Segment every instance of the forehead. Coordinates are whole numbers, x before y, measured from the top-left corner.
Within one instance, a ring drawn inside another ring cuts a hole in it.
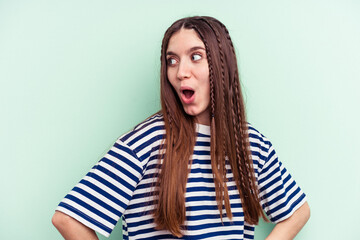
[[[199,46],[205,48],[205,46],[203,42],[199,37],[197,33],[194,29],[187,29],[181,28],[180,30],[172,35],[169,41],[167,51],[171,51],[173,52],[177,50],[182,50],[182,49],[186,50],[191,48],[195,46]]]

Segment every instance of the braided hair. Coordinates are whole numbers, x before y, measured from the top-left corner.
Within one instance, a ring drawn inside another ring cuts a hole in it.
[[[161,56],[161,105],[164,118],[166,134],[163,146],[162,162],[156,185],[157,189],[157,206],[154,211],[154,220],[158,229],[167,229],[174,235],[178,237],[183,236],[181,232],[186,215],[185,202],[185,197],[189,160],[195,145],[195,127],[194,118],[186,114],[178,97],[167,78],[167,69],[166,52],[171,36],[182,28],[189,29],[194,29],[205,46],[207,59],[209,67],[210,97],[210,118],[211,138],[210,143],[211,163],[215,187],[216,199],[221,219],[225,216],[232,220],[232,214],[227,186],[226,163],[230,164],[234,178],[241,200],[244,212],[245,221],[251,224],[257,224],[260,216],[266,219],[261,206],[252,161],[249,143],[248,126],[246,121],[245,108],[240,86],[235,50],[228,31],[224,25],[216,19],[211,17],[191,17],[181,19],[172,24],[165,33],[162,43]],[[225,206],[226,213],[222,213]]]

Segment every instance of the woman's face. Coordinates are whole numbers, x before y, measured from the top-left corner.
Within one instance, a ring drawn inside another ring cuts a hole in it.
[[[167,76],[171,84],[175,90],[183,106],[184,110],[187,114],[195,117],[198,123],[203,124],[210,125],[210,88],[208,63],[206,55],[205,45],[193,29],[185,29],[183,28],[171,36],[166,53],[167,65]]]

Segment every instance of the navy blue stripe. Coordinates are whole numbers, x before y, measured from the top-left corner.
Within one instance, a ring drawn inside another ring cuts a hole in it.
[[[127,188],[131,191],[133,191],[135,190],[135,186],[132,185],[126,181],[122,178],[121,178],[117,175],[102,166],[98,165],[96,169],[102,172],[110,177],[119,183],[123,186]],[[132,179],[136,182],[139,180],[136,178],[134,179],[136,180]],[[125,175],[127,171],[125,169],[124,171]]]
[[[207,142],[197,141],[195,145],[196,146],[201,146],[210,147],[210,142]]]
[[[131,227],[135,227],[143,225],[150,224],[154,222],[154,220],[151,216],[150,218],[145,220],[129,223],[128,222],[128,227],[131,228]]]
[[[195,173],[193,174],[199,173],[208,174],[212,174],[212,170],[211,168],[209,169],[193,168],[191,169],[191,173]]]
[[[195,216],[191,215],[186,217],[187,221],[194,221],[210,219],[220,219],[220,214],[218,213],[216,214],[205,214],[197,216]],[[209,223],[205,223],[207,224],[198,225],[189,227],[189,230],[198,230],[203,228],[203,226],[209,227]],[[240,223],[243,224],[243,221],[237,221],[233,222],[223,222],[225,227],[233,224],[236,225],[236,223]],[[243,213],[235,212],[233,213],[233,217],[243,217],[244,215]],[[217,227],[219,223],[221,225],[222,225],[221,221],[217,223],[213,223],[215,228],[216,225]],[[225,213],[223,217],[227,216],[225,215]]]
[[[197,158],[196,157],[197,156],[193,156],[196,158],[194,158],[192,162],[193,162],[193,164],[208,165],[209,165],[211,166],[211,162],[210,157],[209,155],[209,159],[201,159],[201,160]]]
[[[139,131],[145,128],[150,125],[160,122],[163,122],[164,120],[162,114],[157,114],[152,117],[146,120],[134,127],[134,131]],[[164,123],[162,126],[166,127],[165,126]]]
[[[126,218],[130,219],[133,218],[141,217],[146,215],[153,214],[154,212],[154,210],[146,210],[148,211],[143,211],[139,212],[138,210],[138,212],[130,213],[126,214]],[[130,207],[132,208],[128,208],[131,209],[137,209],[134,207]],[[145,205],[148,206],[152,206],[150,205]]]
[[[156,235],[152,237],[149,237],[147,236],[143,238],[138,238],[138,236],[137,235],[149,233],[155,232],[158,231],[153,228],[148,228],[150,229],[143,229],[136,231],[132,232],[131,234],[129,231],[129,237],[136,236],[136,239],[139,240],[150,240],[167,239],[184,239],[182,238],[177,238],[172,235],[168,234],[163,234]]]
[[[251,151],[251,155],[254,157],[259,157],[260,160],[266,161],[267,157],[268,156],[263,155],[258,151],[253,151],[255,150]]]
[[[298,187],[292,194],[285,199],[284,199],[285,201],[274,208],[271,209],[271,213],[273,213],[287,206],[288,204],[292,199],[300,190]]]
[[[137,208],[141,208],[141,207],[154,205],[156,201],[152,200],[150,201],[145,202],[141,202],[134,204],[128,205],[127,210],[132,210]],[[129,214],[125,217],[130,218],[129,215]],[[141,216],[144,213],[140,213]]]
[[[84,219],[89,222],[93,224],[99,228],[103,230],[109,234],[112,232],[112,231],[113,230],[106,226],[94,219],[87,215],[70,205],[66,203],[62,202],[58,205],[70,211]]]
[[[244,238],[247,239],[254,239],[254,235],[245,234],[244,232]]]
[[[243,230],[230,230],[226,231],[222,230],[222,231],[213,232],[203,233],[205,234],[196,235],[196,239],[203,239],[213,237],[219,236],[236,235],[243,235]],[[184,236],[184,239],[194,239],[194,236]]]
[[[132,159],[128,159],[124,156],[114,151],[110,150],[108,153],[110,155],[122,161],[131,167],[131,168],[140,173],[142,172],[142,170],[139,166],[134,163],[134,159],[138,161],[140,161],[137,155],[132,151],[128,148],[118,144],[113,145],[120,150],[121,150],[127,153],[134,158]]]
[[[193,231],[210,228],[214,228],[226,226],[238,225],[239,227],[243,225],[244,223],[244,221],[234,221],[230,222],[224,221],[225,222],[218,221],[220,222],[212,223],[208,223],[197,225],[187,226],[187,230],[191,230]],[[220,217],[219,215],[215,216],[207,215],[206,214],[204,219],[215,219]],[[201,218],[197,219],[194,220],[200,220]],[[217,230],[215,229],[214,229],[215,231]]]
[[[274,155],[276,154],[275,150],[273,148],[272,151],[269,153],[268,157],[269,161],[273,156]]]
[[[125,209],[127,205],[125,204],[117,198],[105,191],[101,188],[98,187],[92,183],[86,180],[83,179],[79,182],[81,183],[97,192],[102,195],[106,198],[118,205],[124,209]]]
[[[259,142],[251,142],[250,140],[250,146],[258,149],[258,150],[260,153],[259,149],[260,150],[264,152],[267,152],[269,148],[261,145],[261,143],[262,143],[264,142],[257,143]]]
[[[285,174],[286,172],[286,170],[282,172],[280,172],[280,165],[274,168],[270,173],[268,172],[272,167],[278,163],[280,163],[277,161],[272,161],[270,165],[261,171],[260,174],[259,178],[261,178],[262,179],[259,179],[258,183],[261,184],[271,178],[275,175]],[[260,177],[266,174],[266,177],[263,178]]]
[[[149,146],[155,142],[162,139],[163,137],[163,135],[157,135],[144,142],[136,148],[134,150],[135,153],[139,153],[141,151],[145,148]],[[154,147],[147,152],[140,156],[139,156],[141,160],[147,159],[150,155],[150,153],[154,151]]]
[[[270,206],[275,203],[281,201],[281,199],[285,199],[286,198],[286,194],[297,185],[296,184],[294,181],[285,189],[285,192],[281,194],[272,200],[267,203],[270,205]],[[293,191],[295,192],[299,190],[299,188],[298,188],[297,188],[298,190]]]
[[[287,211],[285,211],[282,213],[271,219],[271,221],[275,222],[276,221],[280,219],[290,213],[294,208],[296,206],[305,198],[305,194],[304,193],[295,201],[294,202]]]
[[[177,238],[171,235],[161,235],[154,237],[147,237],[143,239],[202,239],[219,236],[234,235],[243,235],[243,230],[230,230],[228,231],[222,231],[208,232],[206,233],[193,236],[189,235],[184,235],[183,237],[179,238]],[[129,236],[135,236],[137,235],[150,233],[156,231],[154,228],[150,228],[146,229],[143,229],[136,231],[132,234]],[[220,225],[216,225],[215,227],[220,226],[222,226],[221,222]],[[186,229],[190,230],[190,226]],[[215,230],[213,229],[208,229],[211,230]],[[214,224],[210,224],[208,225],[212,225]]]
[[[255,227],[253,226],[244,225],[244,230],[250,231],[254,231],[255,229]]]
[[[155,126],[142,133],[129,142],[128,144],[130,147],[136,143],[140,141],[142,141],[141,142],[153,133],[157,131],[164,130],[164,126],[160,125],[161,126]],[[162,137],[160,138],[156,138],[157,140],[162,138],[164,135],[162,132],[159,132],[156,136],[156,137],[160,136]]]
[[[260,142],[265,144],[266,145],[270,145],[270,142],[265,140],[264,139],[261,135],[257,135],[252,133],[250,133],[248,134],[250,139],[256,139],[260,141]]]
[[[259,189],[260,192],[266,191],[266,189],[267,189],[273,185],[273,184],[277,184],[280,180],[281,183],[281,176],[279,176],[275,178],[264,186]]]
[[[124,239],[128,239],[128,235],[140,240],[139,234],[154,234],[154,238],[146,236],[142,239],[177,239],[173,236],[168,234],[161,234],[155,229],[146,225],[154,223],[153,214],[154,210],[149,210],[157,204],[157,200],[152,198],[156,195],[153,181],[149,181],[149,179],[157,180],[160,156],[159,149],[167,146],[161,146],[165,128],[162,114],[157,114],[144,121],[127,134],[123,135],[119,140],[127,143],[116,142],[113,147],[101,161],[113,167],[134,181],[137,185],[132,185],[99,164],[95,166],[95,172],[86,175],[95,179],[108,187],[124,198],[125,200],[118,199],[86,180],[79,181],[119,206],[113,207],[105,202],[89,193],[79,187],[75,187],[73,191],[77,192],[118,216],[122,214],[121,208],[126,210],[126,219],[130,219],[132,223],[127,223],[127,227],[123,225]],[[186,197],[186,211],[195,213],[201,211],[206,212],[200,216],[187,215],[189,235],[182,236],[180,239],[202,239],[211,237],[216,238],[240,238],[253,239],[254,226],[246,226],[243,221],[218,223],[219,215],[215,196],[206,196],[207,194],[212,195],[215,191],[214,182],[212,174],[210,155],[210,134],[197,133],[198,138],[196,142],[192,160],[191,173],[188,177],[188,182],[196,186],[186,188],[186,192],[196,196]],[[264,198],[261,198],[269,213],[282,212],[272,217],[271,221],[277,221],[285,216],[305,198],[304,193],[290,206],[290,202],[295,200],[296,193],[301,193],[299,188],[295,188],[296,184],[277,158],[270,142],[260,133],[249,124],[249,139],[254,170],[258,178],[259,189]],[[235,218],[244,217],[239,194],[236,187],[229,162],[226,161],[226,170],[230,177],[228,181],[231,185],[228,190],[232,192],[229,199],[238,202],[230,205]],[[119,183],[114,185],[98,175],[96,170],[102,172]],[[204,230],[205,234],[192,235],[195,230]],[[201,225],[192,226],[194,221],[205,220]],[[130,155],[129,159],[125,158],[117,149]],[[112,231],[108,228],[100,223],[100,229],[107,229],[107,233]],[[234,226],[227,231],[222,231],[224,226]],[[135,204],[127,205],[131,199],[139,202]],[[68,199],[72,198],[84,205],[79,199],[69,196]],[[216,223],[209,223],[206,219],[216,220]],[[116,159],[112,162],[108,156],[112,156]],[[188,206],[198,202],[200,206]],[[86,219],[83,213],[75,213]],[[134,231],[133,227],[139,227],[139,231]],[[126,194],[128,188],[133,194]],[[244,236],[243,228],[248,232]],[[136,161],[141,162],[142,166],[138,165]],[[266,193],[270,187],[274,189]],[[291,195],[287,192],[295,190]],[[263,200],[265,199],[274,198],[270,201]],[[88,209],[96,214],[96,210]],[[154,135],[149,139],[149,133]],[[140,145],[133,149],[136,144]],[[125,221],[124,215],[121,220]],[[201,177],[190,177],[197,175]],[[198,158],[205,158],[204,161]],[[139,152],[143,152],[140,157]],[[130,209],[133,213],[129,214]]]
[[[135,182],[138,182],[139,178],[136,176],[130,171],[128,170],[133,170],[131,167],[127,168],[125,168],[121,166],[109,159],[105,158],[103,158],[102,161],[113,167],[131,179]],[[105,173],[110,172],[110,170],[109,170],[104,167],[100,165],[99,165],[95,168],[98,169]],[[118,180],[119,177],[118,176],[113,179]],[[140,173],[141,175],[141,172]]]
[[[161,168],[161,164],[158,164],[159,161],[157,160],[153,160],[153,162],[149,163],[146,168],[146,170],[155,169],[159,169]]]
[[[94,173],[90,172],[85,176],[88,176],[97,180],[114,191],[128,200],[132,199],[131,198],[131,196],[126,193],[125,192],[114,185],[101,177]]]
[[[134,194],[132,198],[133,199],[139,199],[149,197],[152,195],[153,195],[153,193],[149,191],[148,192],[139,194]],[[150,186],[146,187],[143,188],[145,188],[152,187]]]
[[[284,190],[285,182],[284,184],[280,184],[279,186],[275,188],[271,191],[267,193],[265,198],[270,198],[274,195],[286,196],[284,194],[284,193],[279,194],[282,190],[286,192],[285,193],[291,189],[295,184],[294,182],[291,184]],[[268,205],[272,204],[274,201],[272,200],[268,202]],[[286,180],[286,182],[291,179],[289,175]],[[277,199],[280,200],[280,197],[275,198]]]
[[[218,210],[218,209],[217,205],[202,205],[200,206],[190,206],[186,207],[186,211],[195,211],[212,210]],[[238,208],[242,208],[242,204],[240,203],[233,203],[232,205],[231,203],[231,208],[234,209]],[[225,208],[223,205],[223,210],[225,210]]]
[[[73,191],[77,192],[86,197],[94,202],[98,204],[106,209],[119,217],[123,214],[122,213],[106,203],[101,200],[93,195],[78,187],[74,187],[73,190]]]
[[[80,199],[72,195],[69,194],[64,197],[75,202],[81,206],[85,208],[91,212],[95,214],[109,222],[113,224],[114,225],[116,225],[116,220],[113,219],[107,215],[103,213],[97,209],[91,206]]]
[[[189,197],[186,197],[186,202],[191,202],[195,201],[193,202],[200,201],[216,201],[216,200],[215,196],[193,196]],[[229,195],[229,199],[231,200],[232,199],[238,199],[239,197],[239,195],[237,194],[233,195]]]
[[[209,156],[210,155],[210,151],[208,150],[194,150],[193,154],[196,155],[202,155]]]
[[[188,179],[188,183],[212,183],[214,182],[213,178],[209,178],[200,177],[196,178],[190,178]]]
[[[211,136],[206,134],[200,133],[198,131],[197,136],[198,137],[206,137],[210,138]]]
[[[114,144],[114,147],[119,149],[127,153],[131,156],[136,159],[138,159],[137,155],[128,147],[130,146],[124,145],[126,146],[117,143],[116,141]],[[124,144],[126,143],[121,142]]]
[[[154,116],[148,119],[134,127],[133,131],[131,131],[127,134],[126,135],[122,136],[121,140],[125,142],[126,141],[132,136],[135,134],[139,131],[148,126],[152,124],[154,124],[158,122],[163,122],[163,117],[160,115],[154,115]],[[140,127],[138,126],[143,125]]]
[[[209,192],[215,192],[215,187],[198,186],[193,186],[195,187],[187,187],[187,192],[196,192],[200,191]],[[237,189],[236,185],[235,185],[228,187],[228,191],[235,190]]]
[[[157,172],[153,172],[155,173],[151,173],[144,175],[142,179],[144,180],[152,178],[158,177],[159,173]],[[138,186],[141,185],[140,183]]]

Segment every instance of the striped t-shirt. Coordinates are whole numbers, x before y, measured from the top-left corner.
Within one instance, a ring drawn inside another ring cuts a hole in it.
[[[165,230],[156,230],[152,213],[154,208],[152,191],[158,170],[159,148],[165,133],[165,128],[162,114],[157,114],[137,126],[131,131],[118,138],[112,147],[107,153],[73,189],[60,203],[56,209],[74,218],[90,228],[105,236],[109,236],[118,221],[122,220],[124,239],[178,239]],[[210,157],[210,126],[196,124],[197,137],[193,154],[191,168],[188,178],[185,197],[186,217],[182,239],[254,239],[254,226],[245,222],[240,196],[234,181],[232,172],[229,164],[226,165],[227,171],[226,176],[228,180],[227,184],[233,217],[230,221],[226,216],[221,220],[216,200]],[[279,160],[270,142],[249,124],[249,137],[254,169],[259,191],[262,206],[269,219],[273,222],[277,223],[289,217],[306,201],[306,197]]]

